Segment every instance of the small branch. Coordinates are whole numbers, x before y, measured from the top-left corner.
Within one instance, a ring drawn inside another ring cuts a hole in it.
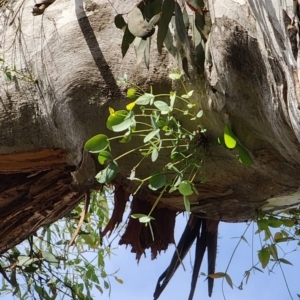
[[[86,192],[85,193],[85,201],[84,208],[82,212],[81,217],[78,224],[77,228],[72,237],[70,241],[68,246],[72,246],[73,245],[76,238],[80,230],[86,215],[89,207],[90,201],[90,192],[88,191]]]

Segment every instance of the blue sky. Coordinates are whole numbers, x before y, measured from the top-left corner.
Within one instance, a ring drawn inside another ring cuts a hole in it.
[[[112,300],[152,300],[154,291],[158,278],[168,265],[175,248],[172,244],[165,253],[163,252],[153,261],[151,261],[151,254],[147,252],[147,257],[142,257],[138,266],[135,258],[135,254],[131,253],[129,248],[113,246],[113,254],[110,259],[106,259],[106,272],[109,274],[118,271],[115,275],[123,280],[124,284],[120,284],[111,277],[110,282],[112,287],[110,298],[106,290],[102,296],[95,290],[94,295],[94,299]],[[280,267],[276,266],[273,273],[269,274],[267,268],[261,273],[257,271],[251,273],[247,286],[245,282],[242,291],[237,288],[231,289],[228,284],[224,280],[224,289],[225,299],[222,294],[222,279],[215,280],[214,291],[211,298],[208,297],[207,290],[207,283],[203,275],[198,279],[198,283],[193,300],[219,300],[223,299],[230,300],[266,300],[264,299],[279,300],[298,299],[297,294],[300,294],[300,278],[299,274],[300,266],[300,255],[299,251],[294,251],[285,256],[284,258],[292,262],[293,266],[281,264],[293,298],[290,297]],[[254,263],[258,263],[257,252],[261,247],[259,237],[253,234],[256,230],[256,224],[251,224],[245,236],[250,245],[252,245],[252,237],[254,236],[253,241],[253,247],[243,241],[239,245],[228,271],[234,284],[238,286],[240,283],[246,270],[250,269],[252,265],[252,256]],[[235,224],[221,223],[219,228],[218,249],[216,272],[225,272],[232,253],[241,236],[247,227],[246,223]],[[186,300],[189,294],[191,276],[192,270],[191,266],[194,255],[194,250],[193,248],[191,254],[187,256],[183,262],[186,270],[184,271],[181,265],[176,273],[158,300]],[[180,215],[177,219],[175,233],[176,242],[178,241],[183,230],[186,224],[186,216]],[[282,243],[280,245],[285,252],[289,252],[297,248],[297,241],[288,243]],[[206,256],[201,269],[202,272],[206,272]],[[9,295],[0,298],[7,300],[14,299]],[[279,251],[279,258],[283,257],[283,252]],[[257,267],[261,268],[260,263]]]
[[[106,268],[108,273],[120,269],[117,274],[125,283],[121,284],[111,280],[112,287],[111,300],[130,300],[153,299],[152,295],[158,278],[168,265],[175,248],[172,245],[166,253],[162,253],[152,262],[150,258],[150,253],[147,253],[147,258],[143,257],[138,266],[135,260],[135,255],[131,253],[129,248],[122,247],[114,251],[115,255],[111,259],[106,261]],[[244,284],[242,291],[236,288],[232,290],[224,280],[224,292],[227,300],[242,300],[265,299],[280,300],[291,299],[287,290],[282,273],[279,266],[277,266],[269,276],[267,268],[263,273],[256,271],[255,274],[251,273],[248,284]],[[235,237],[240,237],[248,225],[246,223],[236,224],[221,223],[219,231],[217,264],[216,268],[216,272],[223,272],[225,271],[231,255],[239,239],[235,239]],[[257,252],[261,247],[258,235],[255,235],[253,249],[249,245],[242,241],[234,257],[228,272],[232,279],[234,284],[238,286],[242,280],[244,272],[252,267],[252,255],[255,263],[258,261]],[[188,255],[184,261],[185,271],[181,265],[178,270],[167,287],[159,298],[161,300],[180,299],[187,299],[189,292],[191,273],[191,265],[190,258]],[[294,266],[281,264],[294,300],[298,298],[296,293],[300,293],[300,278],[299,274],[300,266],[300,253],[296,251],[285,256],[286,259],[292,262]],[[222,293],[222,279],[215,280],[214,291],[210,299],[207,294],[207,283],[203,275],[198,279],[198,283],[194,297],[195,300],[199,299],[203,300],[212,299],[224,299]],[[179,217],[176,230],[176,240],[178,240],[186,223],[186,217]],[[297,246],[297,242],[290,242],[289,244],[281,243],[283,250],[287,252],[294,250]],[[256,229],[255,223],[253,228],[252,224],[246,234],[246,238],[251,246],[252,240],[252,234]],[[206,272],[206,258],[205,262],[202,266],[201,271]],[[100,299],[109,299],[108,295],[104,294]],[[279,251],[279,258],[283,257],[283,253]],[[190,256],[193,258],[193,251]],[[256,266],[261,268],[261,265]]]

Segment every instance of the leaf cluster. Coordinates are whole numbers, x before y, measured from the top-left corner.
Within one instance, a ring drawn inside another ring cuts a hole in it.
[[[104,168],[95,176],[99,183],[108,184],[114,179],[118,171],[118,161],[135,151],[141,155],[138,163],[132,166],[131,171],[128,175],[128,179],[140,182],[135,194],[142,185],[147,185],[150,190],[161,191],[160,198],[163,192],[170,192],[179,191],[183,198],[186,211],[190,211],[190,203],[188,197],[193,194],[198,194],[193,181],[202,166],[205,155],[205,149],[197,142],[201,135],[205,135],[205,131],[200,124],[199,120],[203,114],[203,110],[195,111],[195,105],[191,100],[194,91],[190,91],[180,96],[172,90],[169,94],[154,95],[152,91],[146,92],[132,84],[126,95],[133,101],[127,104],[125,109],[116,111],[110,107],[106,124],[108,129],[116,133],[124,132],[120,135],[109,137],[103,134],[99,134],[86,141],[84,149],[92,153],[97,153],[99,162]],[[162,151],[169,153],[169,160],[161,170],[157,170],[144,178],[138,178],[139,170],[147,158],[154,163],[158,160]],[[114,157],[111,141],[117,139],[122,143],[128,143],[135,138],[142,139],[141,145],[126,152],[118,157]],[[185,115],[195,124],[193,132],[184,127],[176,116]],[[150,222],[151,211],[149,215],[138,216],[139,220],[144,223]],[[181,73],[172,73],[169,78],[181,80]],[[119,81],[128,84],[126,76]],[[157,201],[152,210],[156,207]]]
[[[203,0],[187,0],[182,3],[182,7],[176,0],[146,0],[138,3],[127,15],[127,22],[122,14],[115,15],[115,26],[124,32],[121,47],[123,57],[125,56],[131,44],[134,44],[135,51],[138,64],[143,59],[148,69],[150,63],[151,37],[155,32],[157,26],[157,51],[161,54],[164,45],[170,54],[177,58],[183,71],[189,76],[188,63],[197,68],[198,74],[204,74],[204,65],[205,57],[210,57],[207,45],[211,24],[210,16]],[[188,15],[186,5],[192,10],[192,15]],[[192,43],[188,34],[190,30]]]
[[[104,260],[106,256],[110,254],[110,248],[102,245],[102,241],[99,238],[99,231],[108,221],[108,210],[107,201],[104,194],[95,190],[91,195],[91,202],[89,212],[86,214],[84,224],[79,233],[77,242],[74,246],[70,247],[68,245],[72,235],[76,229],[83,208],[81,204],[76,207],[73,211],[62,220],[56,222],[48,226],[44,226],[34,236],[30,236],[27,241],[11,249],[0,257],[0,271],[3,275],[0,296],[10,293],[18,299],[38,299],[53,300],[62,298],[83,300],[93,299],[91,292],[94,287],[102,293],[106,289],[110,290],[110,277],[114,277],[115,280],[122,284],[122,280],[113,274],[106,274]],[[94,254],[87,256],[84,254],[88,251]]]
[[[238,152],[237,159],[238,157],[239,162],[247,166],[253,165],[253,161],[248,151],[238,142],[237,138],[234,134],[229,124],[226,124],[224,130],[224,135],[218,138],[218,143],[223,146],[227,149],[231,150],[236,149]]]

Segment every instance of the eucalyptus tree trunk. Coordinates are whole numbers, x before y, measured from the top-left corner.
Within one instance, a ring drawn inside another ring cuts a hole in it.
[[[107,133],[105,126],[109,107],[122,108],[127,104],[123,89],[117,85],[117,79],[126,73],[133,83],[146,87],[152,85],[155,92],[168,92],[174,88],[168,76],[167,68],[177,64],[164,48],[160,56],[156,50],[155,40],[152,42],[150,66],[149,70],[142,64],[137,65],[132,46],[123,60],[120,49],[123,32],[113,26],[114,15],[130,13],[135,4],[131,1],[117,1],[112,4],[105,0],[84,3],[80,0],[54,2],[40,15],[32,16],[33,1],[22,1],[6,3],[6,8],[1,6],[1,55],[3,59],[0,95],[0,116],[1,128],[0,151],[0,178],[1,235],[0,253],[19,242],[42,225],[50,223],[65,215],[82,199],[86,190],[97,187],[94,178],[98,166],[90,156],[83,154],[83,146],[86,140],[98,133]],[[297,204],[300,177],[299,160],[299,105],[300,97],[298,69],[298,5],[295,1],[209,0],[207,4],[212,23],[205,66],[205,78],[200,79],[196,76],[186,82],[188,87],[195,90],[194,100],[204,112],[202,123],[207,130],[210,152],[206,160],[205,169],[206,183],[196,185],[199,193],[191,210],[206,218],[234,222],[243,221],[252,218],[258,208],[273,209],[274,202],[279,210]],[[249,151],[254,163],[250,166],[243,166],[236,158],[237,152],[225,149],[217,144],[217,138],[223,135],[225,126],[229,123],[240,144]],[[125,179],[137,157],[130,156],[120,165],[121,171],[115,183],[130,195],[133,190],[132,184]],[[161,205],[170,210],[181,211],[185,209],[180,195],[167,194],[162,197]],[[139,197],[152,203],[156,200],[156,195],[144,188]],[[149,163],[142,170],[154,169],[160,165],[153,166]],[[118,151],[122,154],[123,146]]]

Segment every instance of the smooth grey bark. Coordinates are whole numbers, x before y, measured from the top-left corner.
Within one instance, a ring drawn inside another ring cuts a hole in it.
[[[199,202],[191,210],[209,218],[236,222],[252,218],[257,209],[264,205],[273,206],[266,201],[277,201],[278,206],[283,206],[281,199],[292,199],[288,205],[295,205],[300,178],[299,165],[299,87],[297,57],[294,42],[298,43],[298,35],[291,35],[292,29],[298,27],[298,16],[292,0],[278,2],[234,0],[208,0],[208,6],[212,19],[212,25],[209,48],[212,58],[206,57],[206,81],[195,78],[186,84],[195,91],[197,105],[204,110],[203,123],[210,141],[210,154],[206,160],[205,168],[206,184],[197,184],[199,195],[190,200]],[[165,52],[159,56],[154,42],[149,72],[142,64],[136,65],[132,48],[123,60],[120,47],[123,32],[113,26],[113,19],[116,13],[128,13],[135,4],[131,2],[118,1],[114,3],[116,10],[105,0],[97,0],[90,11],[85,11],[83,1],[58,1],[49,6],[43,16],[31,16],[32,2],[25,2],[11,26],[12,14],[7,11],[1,15],[1,29],[3,57],[9,66],[16,65],[16,69],[35,78],[35,82],[25,80],[19,75],[11,82],[6,82],[1,76],[0,89],[1,102],[0,117],[1,127],[0,154],[47,148],[60,148],[66,150],[68,166],[78,166],[82,157],[82,148],[85,141],[96,133],[106,132],[105,125],[109,106],[116,108],[124,107],[126,102],[121,90],[116,83],[117,78],[127,72],[131,81],[144,86],[153,85],[155,92],[169,92],[172,86],[167,76],[167,67],[175,65],[175,61]],[[241,144],[249,150],[254,161],[250,168],[240,164],[236,158],[236,152],[224,149],[216,143],[217,137],[222,135],[226,123],[230,124]],[[162,203],[175,209],[183,210],[182,196],[165,194]],[[136,157],[132,156],[121,165],[124,176],[129,172]],[[155,195],[144,191],[145,199],[154,201]],[[121,182],[130,191],[135,190],[129,182]],[[155,166],[146,165],[143,170],[155,169]],[[15,3],[15,11],[22,1]],[[117,151],[124,151],[120,146]]]

